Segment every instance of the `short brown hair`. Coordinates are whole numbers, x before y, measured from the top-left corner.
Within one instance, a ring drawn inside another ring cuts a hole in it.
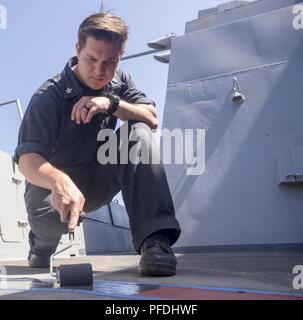
[[[104,40],[110,42],[116,42],[120,43],[122,49],[124,48],[128,37],[128,27],[123,20],[119,17],[106,12],[94,14],[86,18],[82,23],[79,28],[78,35],[78,43],[81,49],[86,46],[86,41],[87,37],[91,36],[98,40]]]

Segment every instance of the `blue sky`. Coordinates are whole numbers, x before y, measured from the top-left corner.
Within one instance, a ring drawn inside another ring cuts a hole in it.
[[[20,98],[24,112],[33,93],[44,81],[62,71],[69,57],[75,55],[75,46],[78,27],[86,16],[99,11],[101,0],[92,0],[0,0],[0,5],[4,5],[7,10],[7,30],[0,29],[0,103],[9,100]],[[219,3],[227,2],[218,0],[155,0],[151,1],[143,0],[109,0],[104,2],[106,9],[113,9],[113,13],[122,17],[130,27],[130,36],[126,51],[126,55],[148,50],[146,43],[172,32],[183,35],[185,27],[185,22],[196,19],[199,10],[215,6]],[[157,103],[160,122],[162,119],[168,71],[168,65],[157,62],[151,56],[147,56],[128,61],[122,62],[121,67],[130,73],[138,87]],[[13,104],[9,106],[0,108],[0,149],[12,154],[16,144],[19,123],[17,109]]]

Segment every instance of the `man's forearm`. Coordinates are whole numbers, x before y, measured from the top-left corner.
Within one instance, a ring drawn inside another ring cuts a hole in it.
[[[155,107],[151,105],[131,104],[121,100],[120,103],[118,111],[114,114],[116,117],[123,121],[129,121],[134,120],[141,121],[145,123],[152,129],[157,129],[158,123]]]
[[[28,153],[30,154],[25,154],[20,157],[19,162],[19,169],[20,171],[30,183],[43,188],[51,190],[52,188],[60,178],[66,174],[59,170],[54,167],[41,156],[35,153]]]

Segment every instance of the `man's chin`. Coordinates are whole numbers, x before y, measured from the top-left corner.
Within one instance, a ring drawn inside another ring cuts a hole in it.
[[[90,88],[93,90],[100,90],[104,88],[109,82],[100,82],[102,81],[98,82],[98,81],[96,82],[90,82],[88,86]]]

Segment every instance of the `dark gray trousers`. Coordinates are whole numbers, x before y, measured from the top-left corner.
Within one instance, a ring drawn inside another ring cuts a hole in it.
[[[112,133],[117,136],[118,163],[102,165],[97,161],[90,165],[79,168],[63,169],[71,178],[83,194],[86,200],[84,208],[85,213],[92,212],[109,203],[117,193],[121,191],[129,218],[134,247],[139,254],[143,242],[148,236],[158,231],[165,230],[169,236],[172,245],[178,240],[181,230],[178,222],[175,217],[174,207],[163,164],[131,164],[121,164],[121,154],[118,150],[130,150],[137,142],[129,143],[122,138],[121,128]],[[28,214],[28,218],[31,229],[29,237],[31,252],[40,255],[51,255],[56,249],[62,235],[67,233],[67,224],[61,223],[59,213],[50,206],[50,191],[30,184],[26,188],[25,199]],[[140,138],[141,149],[149,150],[149,155],[154,159],[159,158],[159,150],[155,147],[155,142],[152,137],[152,132],[146,124],[139,122],[127,122],[123,128],[127,127],[128,132],[132,137],[138,128],[147,134]]]

